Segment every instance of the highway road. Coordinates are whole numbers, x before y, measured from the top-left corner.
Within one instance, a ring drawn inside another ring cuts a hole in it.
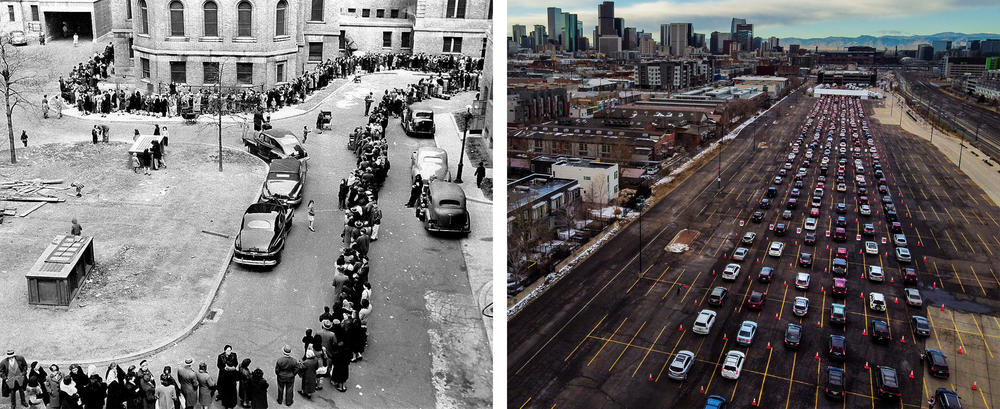
[[[701,407],[707,395],[720,394],[737,407],[802,408],[922,407],[931,390],[918,356],[925,342],[913,340],[909,315],[924,315],[943,304],[958,310],[995,313],[998,307],[1000,265],[992,255],[1000,246],[998,208],[987,201],[983,192],[924,140],[872,122],[876,150],[880,153],[891,195],[915,258],[911,265],[896,262],[888,228],[877,193],[870,193],[874,210],[872,216],[860,216],[853,168],[846,171],[847,192],[835,192],[828,181],[822,202],[817,244],[813,249],[803,244],[805,209],[798,205],[789,221],[778,216],[790,197],[789,181],[777,186],[772,182],[815,99],[797,95],[786,101],[789,114],[761,132],[766,148],[751,154],[747,132],[723,150],[722,190],[715,185],[716,161],[710,161],[644,215],[642,240],[634,223],[508,322],[508,408],[574,408]],[[935,315],[932,326],[936,342],[951,359],[963,343],[946,341],[957,335],[987,352],[1000,347],[1000,323],[979,326],[974,334],[952,314],[948,322]],[[877,391],[867,365],[892,365],[902,377],[902,399],[885,406],[874,396]],[[719,277],[745,231],[758,233],[738,280],[728,283]],[[848,248],[848,295],[838,299],[831,294],[831,265],[837,247]],[[847,399],[834,403],[822,397],[828,364],[847,369]],[[930,307],[907,307],[903,293],[902,267],[915,267],[920,277],[919,288]],[[681,382],[669,380],[665,368],[680,350],[694,351],[696,360],[688,380]],[[722,360],[729,349],[746,353],[747,361],[738,380],[723,379],[719,373]],[[830,333],[847,336],[849,357],[845,365],[832,363],[826,356],[827,337]],[[779,188],[774,207],[766,211],[763,223],[755,224],[749,218],[768,186]],[[700,233],[685,254],[673,254],[663,249],[684,228]],[[719,314],[709,336],[689,331],[698,312],[709,307]],[[754,320],[761,326],[751,347],[735,346],[736,332],[743,320]],[[784,328],[790,322],[804,327],[803,345],[798,351],[783,348]],[[891,340],[886,346],[872,343],[870,320],[877,317],[888,322]],[[859,234],[864,222],[874,224],[878,254],[865,254]],[[839,215],[846,218],[848,242],[839,244],[824,234]],[[885,313],[872,313],[865,305],[870,290],[885,293],[889,305]],[[846,304],[849,324],[842,328],[828,322],[832,302]],[[705,305],[710,290],[718,285],[728,288],[729,298],[720,308]],[[810,297],[810,312],[804,319],[791,314],[791,301],[798,295]],[[763,311],[749,311],[743,302],[752,290],[767,294]],[[862,273],[875,264],[887,273],[884,283],[869,282]],[[810,272],[813,281],[807,292],[793,288],[797,272]],[[783,241],[788,246],[779,258],[765,255],[770,241]],[[755,280],[762,266],[775,268],[775,279],[767,284]],[[812,252],[814,260],[808,268],[795,265],[798,252]],[[988,367],[980,373],[956,372],[951,379],[965,381],[997,369]],[[805,180],[805,192],[811,192],[818,180],[815,163]],[[778,237],[769,225],[784,222],[790,226],[787,235]],[[963,388],[960,393],[971,406],[979,397]],[[867,177],[872,180],[872,157],[864,156]],[[981,392],[982,401],[997,407],[997,398]],[[835,202],[848,205],[843,214],[835,212]],[[641,245],[643,265],[639,266],[636,250]],[[826,175],[832,180],[835,167]]]

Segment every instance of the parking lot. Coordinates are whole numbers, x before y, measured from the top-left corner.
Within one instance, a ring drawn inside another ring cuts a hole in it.
[[[829,168],[816,218],[816,246],[804,244],[805,225],[811,209],[807,204],[819,179],[819,164],[828,132],[824,131],[789,219],[781,216],[792,196],[792,180],[815,133],[811,125],[781,184],[774,182],[817,99],[803,97],[761,133],[761,149],[722,169],[721,184],[711,184],[674,211],[671,221],[642,240],[645,265],[637,266],[634,258],[607,268],[617,273],[577,315],[570,328],[549,340],[543,361],[551,380],[510,396],[511,407],[701,407],[708,395],[720,395],[737,407],[799,408],[816,407],[924,407],[938,386],[956,390],[967,407],[1000,408],[1000,395],[990,393],[995,382],[987,374],[996,372],[993,354],[1000,350],[1000,324],[995,317],[999,265],[991,254],[1000,248],[999,211],[978,188],[927,143],[893,128],[870,123],[875,148],[912,262],[899,263],[874,173],[873,158],[863,133],[858,148],[866,184],[856,183],[852,131],[846,131],[845,191],[836,191],[840,122],[833,134]],[[874,379],[879,365],[893,367],[899,376],[901,399],[882,402]],[[929,377],[920,361],[925,346],[943,351],[952,371],[947,381]],[[847,295],[833,295],[833,263],[839,247],[847,250]],[[686,381],[674,381],[667,377],[671,360],[682,349],[696,356]],[[836,366],[846,371],[843,401],[825,399],[828,366]],[[747,357],[737,380],[724,379],[719,373],[729,350],[741,351]],[[682,228],[698,231],[698,236],[684,255],[667,252],[664,248]],[[690,330],[699,310],[712,309],[718,316],[708,335],[699,335]],[[846,337],[846,362],[830,361],[827,340],[832,333]],[[785,329],[788,322],[802,326],[801,346],[797,350],[784,347]],[[736,345],[737,334],[744,320],[759,324],[751,346]],[[926,316],[933,331],[926,340],[914,337],[910,316]],[[731,259],[748,230],[758,234],[742,262]],[[876,344],[872,340],[874,318],[888,323],[888,344]],[[833,302],[845,305],[847,324],[843,326],[829,322]],[[924,307],[907,306],[904,287],[919,288]],[[707,306],[710,292],[719,285],[729,291],[721,306]],[[886,310],[875,312],[868,307],[869,292],[884,293]],[[796,296],[809,297],[809,312],[800,318],[791,311]],[[746,301],[755,290],[765,295],[761,310],[748,309]],[[722,274],[729,263],[742,267],[736,281],[723,281]],[[861,215],[858,188],[866,187],[871,215]],[[866,273],[872,265],[883,269],[884,282],[870,282]],[[769,209],[759,209],[759,203],[770,186],[777,188]],[[903,284],[903,271],[907,266],[916,270],[919,284]],[[796,273],[809,273],[811,280],[806,291],[795,287]],[[768,247],[776,240],[786,245],[779,257],[768,256]],[[846,241],[833,241],[838,216],[846,232]],[[757,278],[763,266],[774,269],[771,282],[760,282]],[[803,267],[796,262],[801,251],[812,254],[811,264]],[[509,376],[521,375],[530,362],[509,371]],[[756,209],[765,212],[759,224],[751,219]],[[787,232],[781,237],[772,230],[784,222]],[[877,251],[865,252],[865,241],[874,241]],[[867,223],[872,224],[872,235],[862,234]],[[864,113],[871,114],[871,104],[864,102]]]

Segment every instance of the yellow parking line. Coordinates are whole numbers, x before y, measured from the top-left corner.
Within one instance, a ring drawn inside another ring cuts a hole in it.
[[[1000,279],[998,279],[995,273],[992,268],[991,266],[989,269],[991,274],[996,282],[999,287],[1000,285]]]
[[[986,409],[990,409],[989,403],[988,403],[986,399],[983,391],[982,388],[978,388],[983,402],[986,408]]]
[[[632,346],[632,343],[645,326],[646,322],[645,320],[640,327],[629,341],[625,348],[624,348],[608,370],[610,372],[614,367],[623,355],[628,349],[628,348]]]
[[[935,245],[937,248],[941,248],[941,246],[932,229],[929,229],[929,231],[935,243]]]
[[[973,266],[970,265],[971,272],[972,272],[974,277],[979,285],[984,296],[987,295],[985,289],[982,284]]]
[[[722,358],[724,355],[726,347],[728,343],[728,338],[724,342],[723,346],[720,351],[719,356],[715,364],[709,381],[705,388],[707,394],[709,390],[714,379],[715,374],[718,372],[718,368],[721,364]]]
[[[601,347],[598,352],[597,352],[587,364],[588,368],[597,357],[601,353],[608,343],[608,341],[606,341]],[[617,333],[626,321],[627,321],[628,317],[627,317],[623,319],[623,320],[620,324],[608,339],[610,341]]]
[[[788,288],[787,284],[785,287],[784,285],[784,291],[782,299],[781,307],[779,309],[779,314],[778,319],[780,320],[783,314],[784,306],[785,306]]]
[[[980,242],[984,247],[991,257],[993,254],[985,240],[977,233],[976,234],[978,238],[979,238]]]
[[[971,316],[978,331],[981,338],[982,338],[987,351],[990,356],[991,360],[993,357],[993,355],[990,348],[988,344],[988,341],[986,337],[982,331],[981,327],[975,317],[975,313],[970,315]]]
[[[928,313],[926,316],[928,320],[931,327],[932,331],[931,331],[936,343],[938,348],[937,349],[942,351],[942,347],[939,340],[937,333],[937,329],[934,324],[932,317],[932,314]]]
[[[967,213],[960,210],[959,211],[960,215],[966,220],[967,225],[971,225],[971,220],[970,222],[965,213]]]
[[[762,379],[757,399],[758,406],[763,406],[762,399],[763,388],[765,383],[768,376],[769,364],[770,364],[771,356],[774,350],[773,346],[772,348],[769,348],[768,358],[763,375],[764,375]]]
[[[976,253],[973,246],[964,233],[965,232],[960,231],[961,236],[962,235],[973,254],[975,254]]]
[[[734,218],[733,223],[733,224],[737,224],[742,214],[743,209],[740,209],[736,217]]]
[[[519,409],[523,409],[531,400],[533,398],[529,397],[519,408]]]
[[[727,235],[723,237],[720,243],[719,247],[717,247],[713,255],[713,258],[718,258],[719,251],[721,250],[725,243],[728,239],[728,233]]]
[[[954,241],[950,235],[949,231],[947,230],[945,230],[946,235],[953,246],[953,247],[957,253],[959,250],[954,242]]]
[[[663,371],[669,363],[671,358],[676,350],[680,342],[686,334],[688,332],[681,332],[681,336],[677,340],[671,351],[667,354],[667,358],[664,363],[656,377],[654,382],[658,382],[659,379]],[[658,351],[657,352],[665,353],[666,352]],[[700,350],[700,344],[699,346],[699,352]],[[703,337],[702,341],[705,339]]]
[[[916,227],[914,227],[914,230],[918,238],[918,243],[922,243],[922,239],[920,233],[919,234],[919,229]]]
[[[694,284],[690,285],[689,285],[687,289],[679,302],[679,303],[683,303],[690,291],[694,288]],[[698,273],[692,282],[692,283],[696,283],[702,272],[698,272]],[[713,281],[714,283],[714,278]]]
[[[644,296],[648,295],[651,290],[659,283],[663,275],[669,270],[670,266],[667,266],[663,271],[651,285],[649,289],[644,294]],[[675,282],[680,279],[679,275],[676,281],[675,279]],[[681,275],[683,275],[683,271],[682,269]],[[673,288],[673,285],[671,285],[671,288]],[[667,292],[669,293],[669,288]]]
[[[591,330],[565,358],[564,357],[564,362],[568,360],[582,344],[583,342],[587,340],[600,324],[606,319],[608,315],[606,313],[602,318]]]
[[[962,350],[967,352],[967,350],[964,345],[964,342],[960,333],[957,327],[957,324],[955,320],[953,311],[949,310],[948,311],[950,314],[957,337],[960,343],[960,348],[961,346]]]
[[[557,403],[553,403],[553,404],[550,408],[550,409],[554,409],[556,407]]]
[[[647,351],[640,362],[637,366],[632,375],[634,377],[643,364],[645,360],[651,352],[653,347],[661,336],[667,326],[662,326],[661,330],[653,342],[647,349]]]
[[[951,266],[953,273],[959,284],[963,292],[963,293],[967,293],[963,283],[953,263]],[[937,268],[936,263],[932,262],[934,266],[937,272]]]
[[[652,262],[636,279],[634,283],[627,289],[625,293],[628,294],[632,289],[645,275],[653,266]],[[669,269],[669,266],[666,268]]]
[[[793,363],[791,373],[789,379],[794,380],[795,367],[797,359],[798,351],[793,354]],[[786,394],[786,402],[785,409],[788,408],[791,401],[790,397],[790,393],[792,388],[793,383],[789,382],[788,390]]]

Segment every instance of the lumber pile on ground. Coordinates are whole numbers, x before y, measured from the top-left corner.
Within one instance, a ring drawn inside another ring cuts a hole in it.
[[[35,179],[31,180],[0,181],[0,201],[27,202],[64,202],[65,199],[57,196],[55,191],[68,189],[68,187],[58,186],[64,183],[63,179],[50,180]]]

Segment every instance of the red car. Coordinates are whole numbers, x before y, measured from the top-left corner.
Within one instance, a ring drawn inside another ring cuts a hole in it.
[[[848,253],[847,249],[842,247],[838,247],[836,250],[835,255],[836,258],[847,259],[848,257]]]
[[[809,213],[810,215],[810,217],[818,217],[820,213],[820,209],[816,207],[812,207],[814,208],[811,208]]]
[[[764,293],[757,291],[753,291],[750,295],[747,300],[747,306],[749,309],[760,310],[763,308],[766,298]]]
[[[836,228],[833,234],[833,240],[836,241],[842,242],[847,240],[846,231],[846,229],[842,228]]]
[[[847,281],[845,278],[841,278],[837,277],[838,278],[833,278],[833,291],[832,289],[834,295],[845,296],[847,295]]]
[[[904,268],[903,273],[903,278],[904,282],[910,284],[914,284],[918,282],[918,276],[914,268],[908,268]]]

